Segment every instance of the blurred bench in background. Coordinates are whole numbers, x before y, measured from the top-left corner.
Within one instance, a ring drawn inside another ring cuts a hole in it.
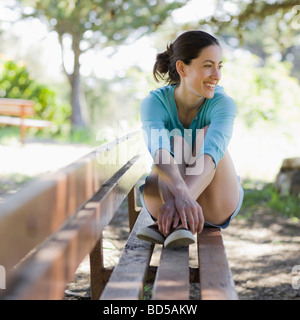
[[[33,119],[29,119],[26,117],[34,115],[34,102],[30,100],[16,99],[0,98],[0,124],[11,125],[20,127],[20,131],[21,141],[22,145],[25,144],[26,128],[31,127],[35,127],[39,129],[44,129],[42,128],[50,127],[52,123],[49,121]]]

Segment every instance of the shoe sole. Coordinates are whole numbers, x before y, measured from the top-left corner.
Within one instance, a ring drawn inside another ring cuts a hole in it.
[[[147,241],[152,243],[155,244],[163,244],[165,240],[165,239],[161,234],[156,231],[146,227],[147,228],[143,228],[141,231],[137,232],[136,236],[141,240]]]
[[[164,243],[164,246],[167,248],[175,248],[180,247],[187,246],[191,244],[195,243],[195,239],[192,233],[188,230],[178,229],[180,230],[176,230],[170,234],[167,238]]]

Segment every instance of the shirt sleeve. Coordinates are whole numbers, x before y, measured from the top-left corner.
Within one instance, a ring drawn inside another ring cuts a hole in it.
[[[224,94],[218,94],[218,96],[213,100],[210,111],[210,123],[205,137],[203,146],[199,154],[209,154],[213,159],[215,163],[215,167],[217,167],[218,163],[223,157],[226,151],[228,145],[232,136],[234,120],[236,115],[236,104],[232,98],[223,93]]]
[[[168,116],[167,112],[163,106],[162,101],[157,97],[153,94],[150,93],[143,101],[141,105],[140,111],[142,124],[143,135],[148,149],[153,159],[158,149],[165,149],[169,151],[171,155],[175,156],[171,150],[169,132],[166,127],[166,124],[168,120]]]

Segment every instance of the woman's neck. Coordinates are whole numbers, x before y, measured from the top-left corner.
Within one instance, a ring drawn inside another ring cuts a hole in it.
[[[175,88],[174,96],[178,111],[180,110],[180,113],[183,114],[189,115],[190,114],[194,114],[196,115],[199,109],[204,102],[205,101],[205,97],[200,97],[187,92],[187,90],[181,85]]]

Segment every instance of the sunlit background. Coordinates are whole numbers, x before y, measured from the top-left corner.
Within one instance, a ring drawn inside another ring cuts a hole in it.
[[[12,60],[16,68],[25,67],[30,78],[53,92],[52,101],[55,111],[46,109],[41,116],[50,118],[56,125],[52,131],[37,132],[33,129],[29,130],[26,144],[22,149],[19,144],[18,128],[0,127],[0,169],[2,174],[16,173],[32,175],[58,167],[97,146],[97,131],[104,128],[117,128],[123,122],[124,131],[139,127],[139,104],[150,90],[162,85],[154,82],[152,78],[152,68],[157,54],[182,31],[192,29],[201,29],[210,32],[220,39],[224,54],[224,65],[221,84],[229,95],[234,98],[238,106],[238,115],[229,149],[235,163],[238,174],[244,179],[256,179],[273,182],[284,158],[299,156],[300,148],[299,130],[300,112],[300,69],[299,64],[300,28],[297,14],[300,10],[294,7],[284,11],[276,10],[260,21],[258,16],[249,16],[247,22],[239,24],[236,18],[226,25],[232,16],[238,15],[249,1],[222,1],[212,0],[206,1],[190,0],[180,8],[174,9],[157,29],[138,38],[133,31],[123,42],[104,46],[97,45],[80,56],[80,66],[81,80],[86,102],[89,125],[84,129],[76,129],[70,122],[70,87],[62,66],[62,56],[67,74],[71,74],[74,67],[73,61],[72,38],[66,34],[63,38],[63,54],[57,32],[52,29],[53,19],[49,23],[41,18],[20,19],[20,1],[23,5],[24,11],[28,15],[35,11],[30,7],[37,1],[0,0],[0,79],[5,67],[5,62]],[[65,147],[58,159],[54,157],[50,146],[41,142],[46,140],[55,143],[76,143],[80,146],[73,153]],[[17,160],[24,150],[30,150],[29,155],[25,156],[21,162]],[[4,84],[0,82],[0,96],[5,97]],[[219,23],[214,22],[211,17],[219,18]],[[87,44],[83,40],[81,46],[83,50]],[[91,37],[92,31],[86,33],[86,38]],[[105,34],[105,25],[102,29]]]

